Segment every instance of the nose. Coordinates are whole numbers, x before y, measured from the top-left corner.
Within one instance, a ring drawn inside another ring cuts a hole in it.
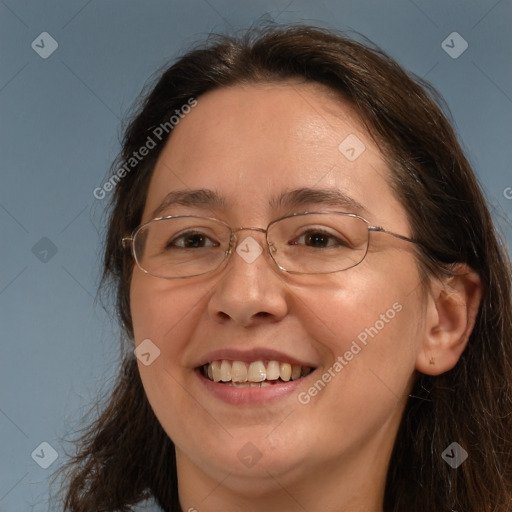
[[[215,321],[220,323],[233,322],[238,325],[245,327],[264,322],[276,322],[282,319],[288,312],[287,288],[277,268],[268,253],[264,230],[259,228],[244,228],[240,229],[229,260],[216,284],[208,305],[209,316]]]

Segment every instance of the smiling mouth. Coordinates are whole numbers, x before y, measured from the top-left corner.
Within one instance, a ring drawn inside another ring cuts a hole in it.
[[[265,387],[300,379],[310,374],[314,368],[282,362],[274,360],[266,361],[259,360],[248,363],[240,361],[216,360],[201,366],[200,369],[202,375],[211,381],[229,386],[242,387]]]

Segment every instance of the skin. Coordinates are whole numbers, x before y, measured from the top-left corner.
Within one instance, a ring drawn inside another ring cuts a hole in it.
[[[176,445],[180,498],[183,510],[214,511],[309,511],[382,512],[385,479],[394,440],[416,372],[440,374],[455,366],[472,328],[480,296],[479,278],[465,268],[462,276],[422,289],[413,245],[382,233],[370,236],[370,250],[362,263],[347,271],[321,276],[293,275],[278,271],[266,251],[250,265],[235,252],[225,266],[211,275],[180,280],[167,280],[149,276],[135,266],[131,284],[131,306],[136,344],[149,337],[162,353],[149,367],[138,363],[144,388],[160,423]],[[370,223],[407,236],[411,235],[405,210],[394,196],[388,183],[390,174],[381,153],[353,109],[319,84],[282,83],[235,86],[210,92],[198,98],[198,105],[176,126],[157,163],[149,190],[142,222],[150,221],[168,191],[205,188],[220,192],[227,200],[224,208],[170,206],[161,215],[191,214],[219,218],[233,227],[262,226],[290,211],[270,209],[268,199],[290,189],[304,187],[338,189],[365,206],[364,216]],[[272,348],[314,363],[316,379],[305,379],[297,391],[305,391],[345,353],[359,334],[372,325],[396,302],[403,308],[308,404],[300,404],[295,392],[284,399],[259,406],[233,406],[208,395],[193,370],[199,358],[213,350],[232,348],[247,350],[256,347]],[[367,148],[355,161],[349,161],[337,147],[350,134],[355,134]],[[249,441],[262,456],[255,466],[245,467],[236,454]],[[239,234],[239,244],[249,235],[264,248],[264,234],[247,230]],[[311,204],[299,211],[337,209],[323,204]]]

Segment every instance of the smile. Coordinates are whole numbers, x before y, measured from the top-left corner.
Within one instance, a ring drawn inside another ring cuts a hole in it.
[[[261,387],[270,386],[285,382],[297,380],[308,375],[313,371],[311,367],[303,366],[275,360],[264,361],[260,360],[250,362],[236,361],[230,361],[224,359],[205,364],[201,368],[203,376],[213,382],[224,384],[229,386],[242,387]]]

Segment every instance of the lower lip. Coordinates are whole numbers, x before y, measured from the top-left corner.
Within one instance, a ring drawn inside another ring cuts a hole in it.
[[[223,384],[212,381],[205,377],[200,370],[195,370],[201,382],[209,392],[217,398],[227,403],[234,405],[252,405],[265,404],[282,399],[292,394],[304,382],[306,378],[312,375],[313,371],[306,377],[295,380],[263,387],[237,387]]]

